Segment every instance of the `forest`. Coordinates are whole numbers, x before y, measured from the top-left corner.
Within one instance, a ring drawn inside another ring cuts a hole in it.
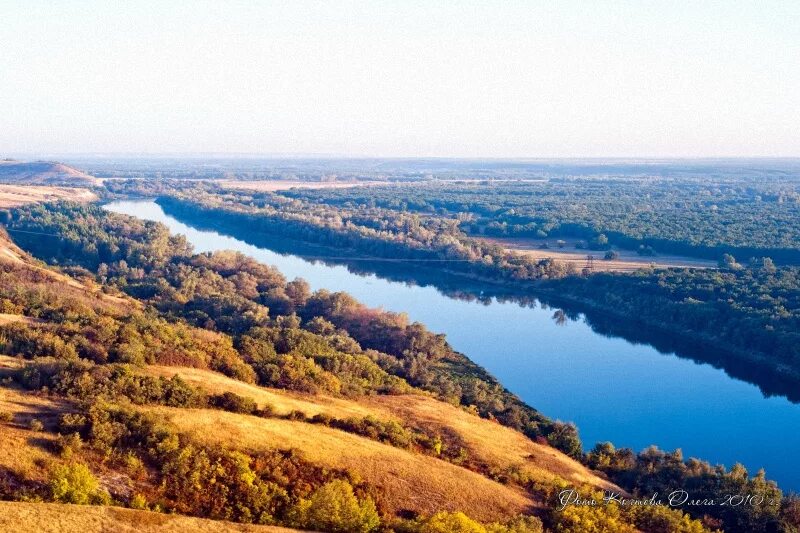
[[[751,477],[739,465],[729,470],[654,449],[637,454],[605,443],[585,453],[573,426],[551,421],[502,388],[491,376],[449,347],[447,340],[398,314],[368,309],[345,293],[311,292],[303,280],[286,281],[275,269],[235,253],[195,254],[182,237],[171,236],[163,225],[109,213],[94,205],[61,204],[56,206],[28,206],[4,213],[4,220],[21,247],[97,291],[94,301],[60,295],[44,273],[4,262],[0,295],[3,312],[30,317],[31,323],[2,325],[2,350],[26,362],[8,377],[22,388],[73,403],[73,408],[55,423],[61,457],[95,457],[136,477],[139,491],[113,495],[103,491],[84,463],[65,462],[44,485],[5,473],[0,491],[4,498],[38,498],[79,503],[120,501],[131,507],[174,511],[203,517],[339,531],[540,531],[543,526],[554,531],[700,531],[722,527],[729,531],[790,531],[800,505],[761,474]],[[310,416],[295,410],[284,414],[237,393],[208,393],[182,379],[141,375],[150,364],[217,370],[234,381],[308,394],[329,394],[341,398],[425,394],[521,432],[536,443],[549,444],[607,476],[625,490],[637,495],[670,486],[678,479],[708,494],[722,487],[763,496],[767,505],[755,507],[683,509],[687,514],[661,507],[557,508],[553,499],[559,487],[515,470],[499,471],[473,456],[454,435],[371,417]],[[322,469],[300,456],[281,450],[256,453],[204,445],[170,429],[135,406],[164,406],[157,409],[203,409],[315,425],[355,434],[464,468],[523,489],[548,504],[538,517],[520,516],[504,523],[478,523],[462,513],[438,513],[402,518],[388,516],[380,491],[347,472]],[[221,492],[200,490],[193,481],[217,475]],[[116,293],[141,303],[122,313]],[[330,505],[343,509],[331,523]]]
[[[792,174],[786,176],[765,178],[674,178],[576,177],[524,182],[488,181],[462,183],[430,182],[411,187],[391,186],[309,190],[297,189],[283,194],[293,198],[345,208],[378,207],[397,211],[441,215],[460,220],[460,227],[470,235],[583,239],[588,242],[602,234],[606,236],[609,244],[632,250],[651,249],[656,253],[677,254],[716,260],[726,253],[743,258],[767,256],[780,263],[800,263],[800,184]]]
[[[709,346],[724,355],[713,361],[725,367],[749,367],[753,374],[772,376],[767,380],[800,385],[800,267],[776,265],[771,257],[760,257],[741,262],[729,254],[722,255],[718,269],[655,269],[647,266],[631,274],[598,273],[581,276],[574,268],[552,259],[536,260],[472,237],[463,231],[457,218],[377,207],[340,207],[290,198],[283,194],[227,192],[210,185],[179,190],[161,185],[158,202],[166,211],[203,224],[213,219],[214,226],[239,235],[246,226],[249,234],[276,235],[319,245],[358,257],[402,259],[449,274],[495,284],[525,297],[538,294],[608,312],[618,317]],[[337,195],[353,189],[327,190],[324,195]],[[123,192],[127,186],[142,187],[140,183],[118,185]]]

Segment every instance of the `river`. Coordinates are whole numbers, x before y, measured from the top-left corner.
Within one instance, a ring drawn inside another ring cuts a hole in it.
[[[348,292],[367,305],[407,313],[411,319],[425,324],[432,331],[444,333],[452,346],[498,378],[504,386],[549,417],[576,423],[586,449],[603,440],[638,451],[652,444],[668,450],[681,448],[687,458],[691,456],[728,466],[741,461],[752,474],[764,467],[769,478],[777,480],[781,488],[800,491],[800,406],[781,396],[766,397],[756,386],[731,377],[722,370],[657,350],[652,346],[598,333],[589,326],[583,316],[554,320],[554,310],[540,305],[531,306],[491,299],[488,303],[449,297],[431,286],[419,286],[352,272],[343,266],[333,266],[260,247],[215,232],[194,228],[168,215],[152,200],[116,201],[105,206],[108,210],[161,222],[173,232],[185,235],[198,252],[232,249],[277,267],[287,278],[302,277],[314,288]]]

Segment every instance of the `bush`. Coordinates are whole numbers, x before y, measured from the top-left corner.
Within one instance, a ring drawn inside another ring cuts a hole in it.
[[[144,510],[148,510],[147,499],[142,495],[138,493],[134,494],[129,503],[129,507],[133,509]]]
[[[440,512],[420,522],[417,532],[420,533],[487,533],[487,529],[481,524],[473,520],[463,513],[459,512],[452,513],[446,512]]]
[[[29,428],[33,431],[37,431],[35,432],[41,431],[45,428],[43,424],[40,420],[36,419],[32,419],[29,424]]]
[[[59,435],[57,439],[57,446],[62,458],[66,459],[70,459],[74,453],[82,447],[82,441],[80,435],[76,432],[64,435]]]
[[[12,413],[3,411],[4,412],[0,412],[0,423],[9,423],[13,421],[13,415]]]
[[[532,516],[520,516],[505,524],[493,524],[487,527],[488,533],[543,533],[544,530],[542,522],[539,518]]]
[[[258,411],[258,407],[255,401],[250,398],[243,397],[231,392],[225,392],[225,393],[209,397],[209,403],[216,408],[235,413],[244,414],[254,414]]]
[[[294,421],[305,421],[306,419],[306,415],[303,411],[297,410],[293,410],[287,415],[287,419]]]
[[[345,480],[332,480],[314,491],[308,500],[300,500],[294,512],[294,520],[299,527],[336,533],[351,533],[360,532],[365,533],[376,530],[380,524],[380,519],[373,500],[368,497],[360,500],[355,496],[352,486]]]
[[[100,487],[99,483],[85,464],[78,463],[58,466],[52,473],[49,484],[52,498],[56,502],[76,504],[103,503],[108,501],[108,495]]]

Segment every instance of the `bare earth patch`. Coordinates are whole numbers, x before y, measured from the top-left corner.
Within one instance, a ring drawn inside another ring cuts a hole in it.
[[[565,263],[574,265],[579,272],[590,264],[588,256],[592,256],[592,271],[599,272],[632,272],[652,265],[656,268],[716,268],[717,264],[713,261],[674,255],[639,256],[635,251],[614,249],[619,254],[619,258],[611,260],[603,259],[605,251],[581,249],[576,248],[574,240],[569,240],[563,248],[557,246],[557,239],[502,238],[481,238],[477,239],[502,246],[506,251],[524,254],[536,260],[550,258]],[[545,243],[548,248],[541,248]]]
[[[93,201],[98,197],[88,189],[78,188],[23,185],[16,185],[0,184],[0,208],[8,208],[17,207],[28,203],[45,202],[61,200],[69,200],[83,202]]]

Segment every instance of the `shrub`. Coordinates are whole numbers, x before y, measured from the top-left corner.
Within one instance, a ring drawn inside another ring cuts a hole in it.
[[[311,418],[311,423],[324,425],[329,427],[334,420],[329,414],[325,413],[318,413]]]
[[[366,533],[377,529],[380,524],[380,519],[373,500],[368,497],[360,500],[355,496],[352,486],[345,480],[333,480],[318,488],[308,500],[301,500],[295,510],[295,520],[299,527],[336,533]]]
[[[74,453],[82,447],[82,442],[79,433],[75,432],[65,435],[59,435],[57,439],[57,446],[62,458],[67,459],[71,458]]]
[[[420,522],[417,533],[487,533],[487,529],[481,524],[473,520],[463,513],[459,512],[452,513],[446,512],[440,512]]]
[[[58,466],[53,472],[49,483],[52,499],[58,502],[76,504],[103,503],[108,500],[108,495],[100,487],[99,483],[85,464],[79,463]]]
[[[9,423],[13,421],[13,415],[12,413],[3,411],[4,412],[0,412],[0,423]]]
[[[297,410],[292,410],[287,416],[288,419],[294,421],[302,421],[306,420],[306,415],[303,411]]]
[[[33,431],[41,431],[45,428],[43,424],[40,420],[36,419],[32,419],[29,424],[29,428]]]
[[[542,522],[539,518],[532,516],[520,516],[505,524],[494,524],[487,526],[487,533],[543,533],[544,530]]]
[[[129,507],[133,509],[144,510],[148,510],[147,499],[142,495],[138,493],[134,494],[129,503]]]
[[[231,392],[224,392],[226,393],[211,396],[209,399],[210,404],[215,407],[224,410],[236,413],[245,414],[253,414],[258,411],[258,407],[255,401],[250,398],[243,397]]]

